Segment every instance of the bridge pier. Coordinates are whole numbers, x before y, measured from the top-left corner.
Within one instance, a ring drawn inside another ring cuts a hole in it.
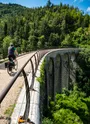
[[[63,54],[62,57],[62,64],[61,69],[62,67],[62,73],[61,71],[62,75],[61,73],[62,77],[61,75],[62,79],[61,77],[62,81],[61,79],[62,84],[61,82],[62,86],[62,90],[64,88],[68,89],[69,77],[69,68],[68,64],[69,66],[69,61],[68,54]]]
[[[46,63],[45,70],[46,75],[45,79],[46,77],[47,91],[47,104],[49,104],[48,101],[50,97],[52,99],[50,100],[55,100],[55,96],[57,93],[61,93],[63,89],[64,88],[69,89],[71,84],[73,85],[74,82],[75,84],[76,79],[76,75],[75,70],[76,72],[76,66],[77,66],[75,61],[76,61],[75,59],[78,52],[76,49],[76,51],[72,49],[73,50],[61,50],[53,51],[47,54],[47,56],[45,58]]]
[[[59,54],[54,58],[54,68],[55,72],[54,70],[55,81],[54,79],[55,83],[55,94],[60,93],[61,93],[61,69],[62,71],[61,66],[62,62],[61,57]]]

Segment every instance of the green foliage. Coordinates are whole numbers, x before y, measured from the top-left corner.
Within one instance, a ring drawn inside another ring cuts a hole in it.
[[[37,37],[34,35],[33,35],[29,37],[29,40],[30,50],[35,50],[37,47]]]
[[[54,124],[51,119],[45,118],[44,118],[42,122],[42,124]]]
[[[53,114],[54,118],[56,124],[83,124],[83,123],[79,117],[80,116],[78,116],[70,110],[68,109],[63,109],[63,108],[59,110]]]
[[[58,34],[52,33],[51,33],[49,37],[49,40],[50,46],[54,46],[57,47],[60,45],[60,39]]]
[[[61,46],[73,46],[73,44],[71,40],[71,38],[69,34],[67,34],[65,38],[61,44]]]
[[[83,45],[90,45],[90,28],[89,24],[90,16],[86,14],[87,15],[83,15],[83,13],[77,8],[72,7],[74,6],[65,5],[67,4],[63,5],[61,2],[60,5],[56,5],[52,4],[50,0],[48,0],[46,4],[47,5],[43,7],[33,8],[28,8],[15,4],[4,4],[0,3],[0,48],[1,48],[2,48],[5,37],[11,37],[15,45],[20,53],[38,49],[47,48],[52,48],[57,47],[57,48],[61,46],[64,47],[80,47]],[[6,51],[4,46],[4,51],[1,49],[0,50],[0,57],[6,57]]]
[[[87,48],[86,48],[82,50],[77,58],[78,67],[77,70],[77,79],[78,85],[82,90],[83,91],[88,95],[86,96],[90,96],[90,51],[89,47]]]
[[[42,85],[46,84],[45,83],[45,59],[42,63],[42,64],[40,68],[40,77],[37,78],[37,79],[40,83]]]
[[[22,42],[21,49],[22,52],[26,51],[26,47],[27,43],[23,38]]]
[[[52,4],[50,0],[48,0],[47,5],[45,5],[49,8],[50,8]]]
[[[38,38],[38,42],[37,47],[40,48],[44,48],[45,42],[44,44],[45,40],[45,36],[43,35],[42,35]]]
[[[43,115],[47,114],[48,117],[47,111],[47,107],[46,103],[47,105],[46,100],[46,95],[45,97],[46,93],[45,82],[45,63],[46,65],[45,59],[42,63],[41,67],[40,68],[40,77],[37,78],[38,82],[40,82],[40,100],[41,106],[40,104],[41,115],[40,115],[42,119],[43,117]],[[50,120],[46,119],[44,119],[43,124],[47,123],[48,124],[48,123],[52,124]]]
[[[10,44],[11,41],[12,43],[12,40],[10,36],[6,36],[3,40],[3,58],[5,58],[7,56],[8,48]]]
[[[64,40],[63,40],[61,45],[63,46],[67,46],[80,47],[84,47],[85,48],[87,44],[88,46],[90,39],[90,37],[87,35],[90,35],[90,34],[87,28],[84,28],[84,29],[81,27],[76,30],[77,31],[71,32],[71,33],[66,35]]]
[[[10,105],[9,108],[3,113],[9,117],[11,116],[13,111],[15,107],[15,103],[14,105]]]
[[[52,119],[54,123],[61,124],[59,123],[64,124],[75,124],[73,123],[78,124],[89,124],[90,122],[90,118],[89,120],[90,114],[90,106],[89,108],[90,101],[90,97],[86,98],[86,97],[85,93],[80,91],[77,87],[76,85],[73,90],[74,91],[69,91],[65,90],[67,91],[64,90],[63,94],[58,94],[56,95],[56,99],[55,103],[53,102],[51,102],[51,107]],[[68,91],[68,95],[67,93]]]

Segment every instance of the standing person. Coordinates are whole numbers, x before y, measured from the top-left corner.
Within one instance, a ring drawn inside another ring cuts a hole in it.
[[[10,43],[10,45],[8,49],[8,57],[11,62],[13,57],[13,60],[16,60],[16,55],[18,55],[18,52],[17,52],[15,47],[14,47],[13,43]]]

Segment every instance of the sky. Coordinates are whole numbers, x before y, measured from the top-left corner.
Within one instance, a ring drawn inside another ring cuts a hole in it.
[[[52,3],[56,5],[56,4],[60,4],[62,1],[63,4],[67,4],[72,5],[75,7],[77,7],[82,11],[85,13],[86,13],[90,14],[90,0],[50,0],[51,2]],[[0,0],[1,3],[14,3],[24,6],[31,8],[35,7],[44,6],[45,6],[48,0]]]

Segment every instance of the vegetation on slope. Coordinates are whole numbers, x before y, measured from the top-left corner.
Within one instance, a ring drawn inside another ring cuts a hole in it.
[[[47,121],[47,124],[55,124],[53,123],[62,124],[89,124],[90,122],[90,98],[88,97],[86,97],[85,93],[80,91],[77,87],[76,85],[73,90],[74,91],[69,91],[67,90],[61,94],[57,94],[56,96],[56,100],[55,102],[51,102],[50,108],[49,110],[49,114],[48,118],[45,118],[42,122],[42,124],[46,124]]]

